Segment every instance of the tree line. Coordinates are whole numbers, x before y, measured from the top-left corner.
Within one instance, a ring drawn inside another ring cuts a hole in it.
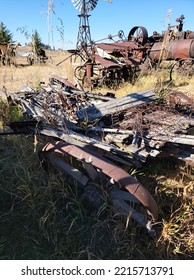
[[[50,49],[50,46],[43,43],[42,42],[41,38],[37,30],[36,30],[30,35],[26,29],[25,27],[21,27],[16,30],[18,30],[28,39],[30,39],[30,41],[29,45],[31,45],[34,51],[37,53],[42,49]],[[3,22],[0,22],[0,43],[13,43],[13,35],[11,32]]]

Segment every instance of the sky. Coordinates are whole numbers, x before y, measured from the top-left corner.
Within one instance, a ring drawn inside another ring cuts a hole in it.
[[[194,31],[194,0],[112,0],[112,4],[105,0],[98,0],[97,6],[90,13],[89,19],[91,36],[92,40],[96,41],[109,36],[118,34],[118,31],[123,30],[126,37],[128,37],[129,31],[135,26],[144,26],[147,30],[150,37],[155,30],[160,33],[167,29],[168,24],[176,24],[176,19],[183,14],[185,16],[184,25],[184,30],[190,30]],[[22,31],[22,29],[27,31],[28,35],[32,35],[35,30],[37,30],[43,43],[48,44],[52,47],[66,49],[72,49],[76,46],[79,23],[78,12],[73,5],[71,0],[52,0],[54,5],[53,10],[48,13],[48,0],[0,0],[0,22],[4,23],[9,31],[13,34],[13,40],[19,42],[23,45],[29,41]]]

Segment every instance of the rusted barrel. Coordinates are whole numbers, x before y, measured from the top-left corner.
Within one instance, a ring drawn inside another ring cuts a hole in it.
[[[167,42],[158,42],[154,44],[150,51],[150,52],[149,56],[151,60],[156,62],[162,60],[172,60],[183,59],[194,58],[194,39],[182,39],[180,40],[173,41]]]

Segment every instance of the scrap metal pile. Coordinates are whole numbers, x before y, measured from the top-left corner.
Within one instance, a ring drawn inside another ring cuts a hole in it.
[[[130,94],[120,98],[115,98],[112,94],[102,95],[81,91],[64,78],[53,76],[50,80],[50,85],[44,86],[38,91],[25,87],[25,91],[9,95],[8,99],[10,103],[20,105],[26,119],[9,124],[14,132],[42,134],[51,137],[51,142],[46,144],[40,152],[40,158],[45,162],[49,161],[53,168],[62,170],[77,181],[83,189],[82,200],[89,201],[90,208],[98,208],[103,202],[102,198],[104,190],[109,194],[109,198],[116,212],[127,216],[129,215],[152,234],[153,230],[150,224],[157,220],[158,212],[157,204],[146,188],[128,173],[124,168],[130,166],[140,167],[149,157],[166,156],[173,156],[194,166],[194,138],[193,134],[194,126],[194,104],[192,100],[180,93],[169,93],[169,98],[165,100],[157,95],[154,91],[150,90]],[[146,209],[150,215],[145,214],[141,209]],[[68,158],[74,158],[73,162]]]

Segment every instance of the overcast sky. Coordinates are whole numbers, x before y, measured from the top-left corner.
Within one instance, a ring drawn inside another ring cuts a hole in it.
[[[105,0],[98,0],[97,6],[90,14],[89,20],[92,40],[96,40],[104,38],[108,36],[117,34],[119,30],[123,30],[126,37],[131,29],[135,26],[145,26],[150,37],[155,30],[160,33],[167,28],[168,23],[175,24],[176,18],[183,14],[185,17],[184,26],[184,30],[190,30],[194,31],[194,0],[119,0],[112,0],[112,3],[109,3]],[[78,12],[72,4],[72,0],[53,0],[54,6],[53,13],[51,9],[48,18],[48,0],[0,0],[1,7],[0,12],[0,19],[14,35],[13,40],[18,41],[22,44],[27,43],[27,40],[23,33],[17,29],[22,27],[26,29],[29,35],[35,30],[37,30],[43,43],[60,48],[69,49],[74,48],[76,44],[79,22]],[[59,29],[64,29],[63,36],[60,35]]]

